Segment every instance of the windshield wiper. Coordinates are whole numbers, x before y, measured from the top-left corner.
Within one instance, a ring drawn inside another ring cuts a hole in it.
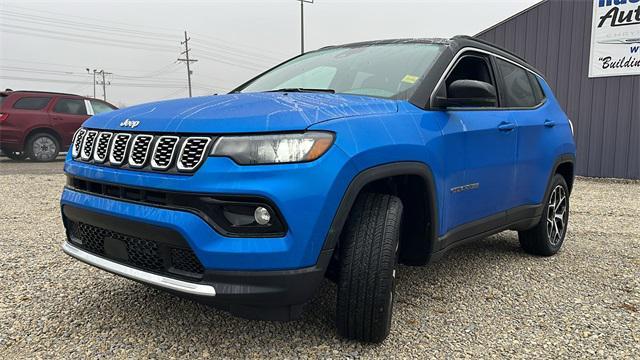
[[[277,89],[266,91],[267,92],[323,92],[330,93],[334,94],[336,91],[332,89],[325,89],[305,88],[283,88],[281,89]]]

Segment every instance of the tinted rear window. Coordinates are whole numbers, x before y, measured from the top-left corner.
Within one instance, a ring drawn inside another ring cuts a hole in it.
[[[504,101],[503,107],[520,108],[534,107],[538,103],[526,70],[500,59],[496,59],[496,63],[499,69],[503,79],[504,89],[503,93]]]
[[[528,73],[529,78],[531,83],[538,103],[542,102],[546,97],[543,91],[539,81],[537,77],[531,73]]]
[[[76,115],[87,115],[86,107],[84,100],[78,99],[70,99],[60,98],[54,107],[53,112],[60,113]]]
[[[14,109],[35,110],[40,110],[46,107],[52,97],[23,97],[15,102],[13,106]]]

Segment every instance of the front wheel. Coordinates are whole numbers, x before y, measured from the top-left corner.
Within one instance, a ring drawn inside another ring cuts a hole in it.
[[[531,254],[543,256],[551,256],[557,253],[560,249],[565,239],[569,217],[569,192],[567,184],[564,178],[560,174],[555,174],[548,193],[548,196],[540,222],[534,228],[524,231],[519,231],[519,240],[523,249],[527,252]]]
[[[30,159],[39,162],[47,162],[55,160],[60,150],[60,146],[57,139],[52,135],[45,133],[39,133],[30,137],[27,146],[27,151]]]
[[[403,205],[400,199],[392,195],[366,193],[359,196],[349,216],[339,247],[340,257],[337,292],[336,320],[338,331],[344,338],[367,342],[382,342],[388,335],[390,330],[395,288],[395,279]]]

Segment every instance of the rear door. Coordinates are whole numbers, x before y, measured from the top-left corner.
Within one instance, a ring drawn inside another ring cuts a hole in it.
[[[52,97],[48,95],[22,94],[19,93],[12,96],[17,96],[11,105],[11,98],[4,100],[8,103],[3,105],[6,118],[3,122],[2,127],[2,135],[3,141],[8,141],[13,142],[21,148],[30,130],[39,127],[50,127],[50,120],[47,113],[47,109],[51,103]]]
[[[446,149],[447,166],[459,166],[459,169],[449,169],[446,190],[445,224],[448,231],[465,224],[474,226],[468,231],[482,232],[503,223],[505,211],[510,206],[505,197],[514,191],[514,181],[517,138],[517,127],[510,119],[508,113],[496,106],[492,107],[474,108],[451,108],[447,111],[448,123],[443,131]],[[487,55],[470,52],[460,58],[445,82],[447,86],[455,80],[475,80],[489,83],[498,89],[491,61]]]
[[[518,146],[516,164],[516,176],[514,192],[508,195],[509,208],[514,208],[529,205],[535,205],[541,202],[546,188],[549,174],[553,165],[553,149],[546,144],[554,129],[556,120],[545,105],[546,99],[536,75],[523,67],[497,57],[495,61],[501,84],[501,106],[508,113],[510,120],[518,125]]]
[[[89,117],[85,100],[81,98],[69,97],[58,97],[50,111],[51,125],[61,136],[63,142],[62,146],[67,147],[71,143],[73,135],[85,120]]]

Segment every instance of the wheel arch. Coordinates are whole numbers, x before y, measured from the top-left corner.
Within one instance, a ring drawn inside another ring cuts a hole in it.
[[[64,146],[62,138],[58,132],[52,128],[48,127],[37,127],[28,131],[23,142],[25,151],[27,146],[30,139],[35,135],[39,133],[45,133],[50,135],[54,137],[58,143],[59,147],[60,147],[59,151],[63,151],[62,148]]]
[[[331,224],[323,249],[328,250],[334,249],[338,243],[346,221],[357,198],[361,193],[370,191],[375,192],[390,193],[403,199],[405,224],[409,219],[411,228],[403,227],[412,231],[403,232],[401,239],[401,247],[408,242],[416,248],[422,250],[422,263],[428,262],[437,238],[438,220],[437,194],[432,170],[425,164],[420,162],[396,162],[372,167],[361,172],[352,179],[342,199]],[[414,191],[420,192],[420,197],[412,196]],[[407,185],[398,189],[400,184]],[[424,210],[424,214],[420,209]]]
[[[575,174],[575,154],[564,154],[559,156],[556,160],[554,164],[553,170],[549,177],[547,188],[548,189],[553,179],[553,176],[557,174],[563,176],[568,186],[569,194],[571,194],[574,182]]]

